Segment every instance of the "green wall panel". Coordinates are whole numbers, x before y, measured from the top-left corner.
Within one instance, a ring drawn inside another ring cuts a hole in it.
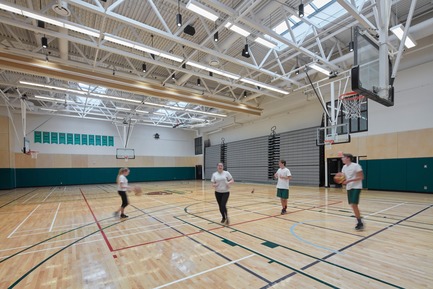
[[[0,189],[12,189],[16,187],[15,180],[15,169],[5,168],[0,168],[1,181],[0,182]]]
[[[367,175],[366,179],[365,188],[377,190],[390,190],[416,192],[424,192],[433,193],[433,158],[415,158],[411,159],[396,159],[370,160],[366,161],[365,167],[368,168],[364,171]]]
[[[56,186],[61,185],[79,185],[88,184],[115,183],[119,168],[46,168],[44,169],[16,169],[16,187]],[[176,180],[184,180],[195,179],[195,167],[165,167],[163,168],[132,168],[128,178],[129,182],[161,181]]]

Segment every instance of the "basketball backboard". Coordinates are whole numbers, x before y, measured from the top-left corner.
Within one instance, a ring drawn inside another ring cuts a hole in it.
[[[388,61],[380,61],[379,52],[379,48],[371,36],[356,26],[354,34],[354,66],[351,71],[352,90],[373,100],[386,106],[394,106],[394,89],[390,84],[387,88],[382,87],[384,83],[388,84],[392,83],[391,79],[392,69],[392,64],[388,55]],[[388,65],[389,72],[388,76],[380,74],[380,65]],[[387,76],[389,80],[382,79]]]
[[[116,159],[135,159],[135,151],[134,149],[126,148],[117,148],[116,151]]]
[[[332,145],[342,143],[346,143],[350,142],[350,137],[348,123],[341,123],[343,124],[338,124],[329,126],[321,127],[318,128],[317,131],[316,145],[319,146],[328,144]]]

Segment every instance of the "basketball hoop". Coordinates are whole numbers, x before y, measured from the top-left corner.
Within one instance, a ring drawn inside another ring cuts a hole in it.
[[[30,154],[32,159],[37,159],[38,153],[40,152],[36,151],[31,151],[30,149],[29,154]]]
[[[329,150],[332,149],[332,144],[335,142],[332,140],[324,140],[324,142],[325,150]]]
[[[345,93],[339,96],[339,100],[340,100],[344,108],[343,113],[344,111],[345,117],[346,119],[350,119],[361,118],[361,106],[365,98],[364,96],[352,91],[352,92]]]

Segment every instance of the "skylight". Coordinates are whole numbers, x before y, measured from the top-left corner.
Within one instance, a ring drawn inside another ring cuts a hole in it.
[[[309,24],[306,24],[306,22],[310,23],[318,28],[323,28],[333,23],[337,19],[348,12],[335,0],[315,0],[304,7],[305,19],[309,21],[303,21],[294,14],[287,19],[295,37],[294,41],[297,43],[313,32]],[[283,21],[274,27],[273,30],[280,35],[292,41],[293,41],[287,25],[287,21]],[[288,46],[277,41],[278,45],[277,50],[283,50]],[[365,2],[362,0],[354,0],[357,6],[358,6]]]
[[[107,90],[107,88],[98,86],[94,86],[81,83],[77,83],[80,88],[80,89],[89,93],[91,93],[106,94]],[[84,96],[76,96],[77,102],[93,106],[98,106],[103,102],[99,99],[91,98]]]

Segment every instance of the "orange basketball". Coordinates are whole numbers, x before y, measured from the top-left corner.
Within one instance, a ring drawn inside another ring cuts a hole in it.
[[[346,179],[345,175],[343,174],[345,173],[340,172],[338,173],[334,176],[334,182],[338,184],[342,184]]]
[[[143,193],[142,188],[139,186],[134,186],[133,188],[133,192],[134,192],[136,196],[141,196]]]

